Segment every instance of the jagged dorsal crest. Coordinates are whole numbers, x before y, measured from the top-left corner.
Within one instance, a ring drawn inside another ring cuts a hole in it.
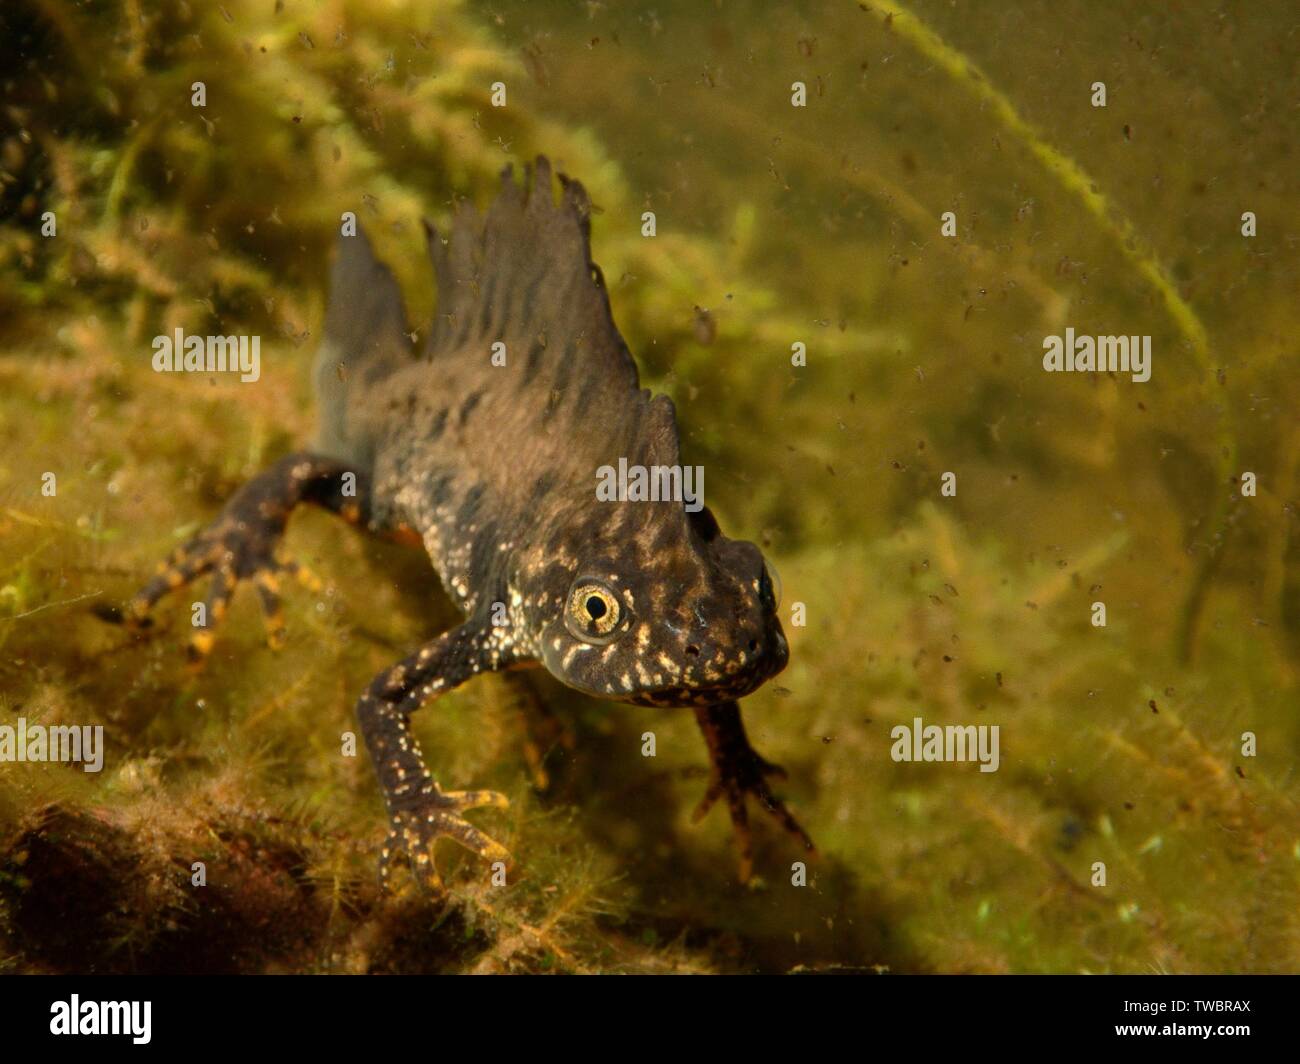
[[[503,170],[499,192],[484,214],[465,201],[456,206],[448,240],[426,221],[430,256],[437,282],[437,310],[426,354],[434,368],[441,359],[460,359],[491,373],[486,354],[495,341],[507,344],[510,379],[520,391],[523,405],[538,398],[543,432],[560,429],[575,463],[604,462],[619,456],[655,456],[656,464],[677,464],[677,430],[671,401],[640,389],[636,364],[615,325],[603,277],[590,255],[591,202],[581,183],[560,173],[561,196],[555,200],[550,162],[540,155],[518,183],[509,165]]]

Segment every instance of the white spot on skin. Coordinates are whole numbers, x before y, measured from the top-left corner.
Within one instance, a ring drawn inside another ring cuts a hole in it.
[[[583,651],[589,651],[594,649],[593,645],[585,644],[575,644],[565,655],[562,661],[563,668],[567,670],[576,656]]]

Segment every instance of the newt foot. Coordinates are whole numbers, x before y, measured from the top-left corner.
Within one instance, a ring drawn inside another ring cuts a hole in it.
[[[251,582],[257,589],[264,614],[268,645],[276,650],[284,643],[284,617],[280,598],[281,580],[288,577],[317,592],[322,582],[305,567],[282,556],[278,548],[285,524],[286,508],[267,498],[266,486],[253,482],[235,496],[214,522],[176,550],[158,568],[157,574],[118,611],[103,608],[98,615],[139,631],[151,626],[150,612],[160,599],[210,573],[213,580],[204,604],[203,624],[196,628],[187,645],[187,656],[192,665],[202,664],[214,646],[216,629],[224,618],[238,582]]]
[[[394,862],[404,858],[417,884],[423,889],[436,892],[442,890],[442,881],[434,862],[434,848],[439,837],[449,837],[488,862],[509,860],[509,853],[505,847],[485,834],[461,816],[462,812],[481,807],[508,808],[509,800],[498,792],[482,790],[450,792],[435,791],[412,800],[410,807],[392,811],[389,832],[381,853],[379,874],[381,889],[388,891]]]
[[[701,820],[718,799],[725,796],[736,840],[739,862],[739,877],[742,883],[748,883],[753,873],[753,842],[746,802],[748,797],[756,798],[764,810],[788,832],[800,840],[806,852],[812,855],[816,853],[812,840],[783,802],[772,793],[766,778],[787,779],[784,768],[768,762],[751,749],[745,748],[734,756],[723,758],[713,766],[707,791],[692,815],[693,823]]]

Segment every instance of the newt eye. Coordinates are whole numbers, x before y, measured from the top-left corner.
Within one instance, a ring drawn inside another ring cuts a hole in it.
[[[566,610],[566,625],[574,636],[586,642],[595,643],[605,643],[612,639],[622,623],[624,611],[619,596],[612,588],[591,578],[580,578],[571,589]]]

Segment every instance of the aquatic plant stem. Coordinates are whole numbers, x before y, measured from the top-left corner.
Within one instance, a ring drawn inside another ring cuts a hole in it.
[[[942,39],[913,13],[893,0],[871,0],[863,9],[883,13],[887,27],[913,45],[919,52],[975,95],[1067,190],[1077,196],[1106,233],[1114,239],[1124,257],[1159,294],[1166,309],[1189,346],[1196,364],[1212,388],[1218,377],[1211,359],[1207,331],[1194,310],[1178,291],[1168,271],[1130,221],[1116,211],[1097,183],[1079,164],[1046,141],[968,57]],[[1181,661],[1189,660],[1194,649],[1198,621],[1228,533],[1231,494],[1228,486],[1235,476],[1237,446],[1227,405],[1219,411],[1216,444],[1216,471],[1206,550],[1195,571],[1181,614],[1175,648]]]

